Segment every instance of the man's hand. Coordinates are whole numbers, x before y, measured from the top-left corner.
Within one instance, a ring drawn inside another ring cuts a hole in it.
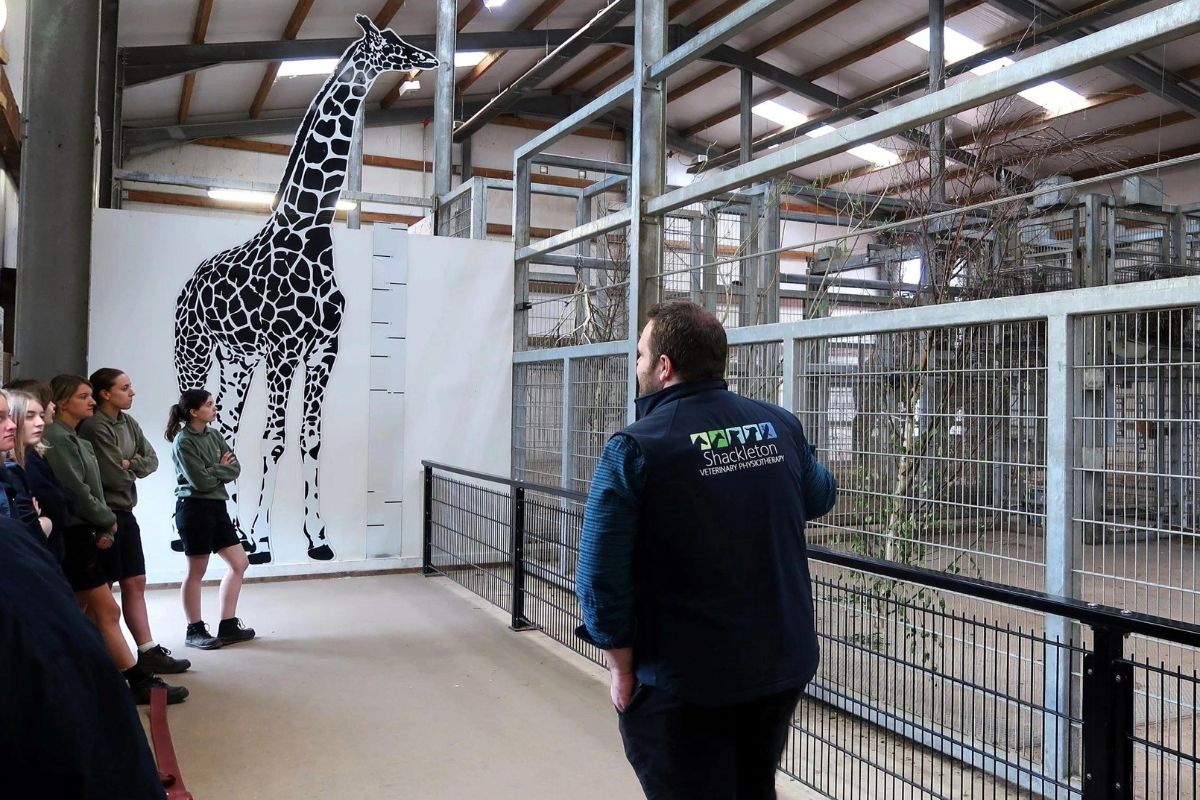
[[[618,711],[623,713],[628,706],[637,682],[635,673],[614,671],[610,672],[611,683],[610,694],[613,705]]]
[[[633,652],[631,647],[604,651],[607,664],[610,671],[610,692],[612,703],[618,711],[623,713],[628,706],[637,682],[633,666]]]

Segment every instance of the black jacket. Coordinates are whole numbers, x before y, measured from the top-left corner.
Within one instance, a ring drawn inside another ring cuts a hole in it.
[[[634,562],[636,632],[633,648],[639,679],[694,703],[718,705],[742,702],[807,684],[817,670],[819,654],[804,532],[807,519],[826,513],[836,491],[832,478],[815,460],[798,419],[782,408],[731,393],[720,379],[679,384],[638,399],[639,420],[620,433],[635,440],[645,460],[645,477]],[[823,492],[805,490],[818,483]]]
[[[129,688],[112,662],[97,628],[82,614],[61,570],[44,548],[36,545],[10,520],[0,519],[0,677],[0,775],[5,776],[4,795],[85,800],[161,800],[165,795]],[[36,787],[36,792],[21,792],[26,787]]]
[[[74,497],[60,482],[47,462],[36,451],[30,450],[26,453],[25,476],[33,496],[37,499],[43,514],[51,520],[53,527],[47,542],[53,554],[61,563],[64,553],[63,534],[76,510],[76,503]]]

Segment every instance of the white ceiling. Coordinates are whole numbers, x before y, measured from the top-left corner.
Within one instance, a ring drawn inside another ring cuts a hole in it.
[[[927,0],[865,0],[766,54],[762,58],[800,76],[921,18],[927,11]],[[220,65],[198,73],[188,121],[196,122],[245,119],[266,68],[266,63]],[[189,43],[199,0],[125,0],[121,3],[120,44],[124,46]],[[272,40],[281,37],[296,0],[216,0],[207,35],[208,42]],[[927,67],[927,52],[902,41],[815,83],[851,99],[921,71]],[[184,80],[178,77],[127,89],[122,103],[126,123],[134,126],[175,123]],[[1063,133],[1073,136],[1177,111],[1172,105],[1151,96],[1140,96],[1071,116],[1058,125]],[[668,123],[681,130],[738,103],[739,77],[732,71],[704,87],[668,104]],[[384,0],[317,0],[301,29],[300,38],[351,37],[359,33],[352,17],[361,12],[373,16],[384,6]],[[986,3],[948,20],[949,27],[985,44],[1025,31],[1027,25]],[[1200,123],[1192,121],[1104,145],[1106,154],[1122,149],[1135,155],[1200,142]],[[323,79],[309,76],[279,80],[270,93],[263,116],[293,116],[307,105]],[[469,90],[468,95],[490,96],[522,74],[542,56],[542,50],[512,51]],[[824,0],[798,0],[731,42],[747,50],[825,5]],[[509,0],[501,8],[479,12],[466,31],[510,30],[539,4],[540,0]],[[434,0],[408,0],[390,26],[401,35],[434,32]],[[565,0],[540,28],[579,28],[605,3],[599,0]],[[1199,37],[1190,37],[1146,55],[1176,70],[1196,66]],[[1061,81],[1087,96],[1125,85],[1129,82],[1104,69],[1094,69]],[[736,117],[702,131],[698,136],[730,148],[736,144],[740,128]],[[849,154],[801,171],[807,178],[862,167],[863,162]],[[606,45],[600,45],[574,59],[544,84],[551,87],[593,59]],[[776,101],[812,117],[824,109],[818,104],[792,94]],[[624,54],[601,69],[581,87],[586,91],[630,62]],[[720,0],[703,0],[674,22],[692,23],[720,4]],[[950,120],[951,131],[963,137],[981,116],[973,111]],[[701,61],[670,80],[675,88],[715,66]],[[429,76],[419,91],[405,95],[405,102],[431,102],[434,81]],[[1038,108],[1019,98],[1006,106],[1005,116],[1034,113]],[[384,76],[368,99],[376,103],[394,84],[396,77]],[[756,136],[772,131],[777,125],[756,116],[753,127]],[[1057,0],[1069,10],[1085,4],[1079,0]],[[755,80],[755,93],[773,88],[764,81]],[[1168,0],[1151,0],[1142,10],[1163,6]],[[1048,167],[1081,159],[1065,157],[1048,163]],[[875,178],[854,182],[873,185]],[[461,79],[470,69],[459,69]]]

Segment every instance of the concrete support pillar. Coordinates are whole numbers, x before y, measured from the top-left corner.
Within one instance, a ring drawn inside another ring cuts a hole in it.
[[[20,199],[14,374],[19,377],[69,372],[86,373],[92,222],[96,196],[97,85],[101,4],[54,0],[40,0],[27,6],[28,33],[37,46],[27,49],[25,76],[25,132]]]

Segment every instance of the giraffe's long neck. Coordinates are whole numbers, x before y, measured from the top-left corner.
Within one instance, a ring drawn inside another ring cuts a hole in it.
[[[280,187],[272,219],[274,224],[297,229],[333,223],[338,199],[344,187],[351,141],[358,112],[371,85],[379,74],[365,69],[357,57],[357,48],[352,48],[343,56],[335,70],[310,105],[298,131]]]

